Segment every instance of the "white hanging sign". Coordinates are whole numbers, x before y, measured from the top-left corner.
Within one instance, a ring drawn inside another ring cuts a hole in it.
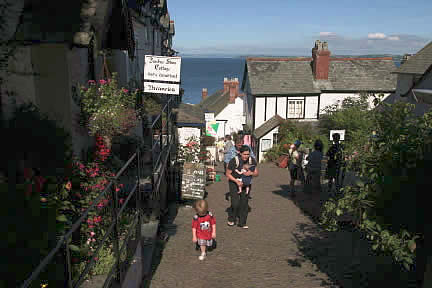
[[[344,141],[345,131],[346,130],[330,130],[330,140],[333,141],[333,134],[338,133],[340,134],[340,140],[343,141]]]
[[[144,80],[150,80],[172,82],[180,82],[181,61],[181,57],[169,57],[163,56],[145,55],[144,76]]]
[[[178,84],[161,83],[155,82],[144,82],[144,92],[149,93],[169,94],[175,95],[179,95],[180,87],[180,85]]]

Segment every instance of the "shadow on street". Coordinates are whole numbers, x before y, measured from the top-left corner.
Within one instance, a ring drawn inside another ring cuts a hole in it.
[[[376,255],[372,249],[370,244],[361,232],[357,231],[351,226],[347,225],[337,232],[328,232],[322,229],[317,229],[316,224],[297,223],[297,227],[293,233],[293,237],[300,251],[304,257],[308,259],[317,266],[320,271],[327,274],[332,281],[340,287],[349,288],[358,288],[362,287],[375,288],[386,286],[396,288],[416,287],[415,282],[415,272],[405,272],[401,266],[393,262],[391,256]],[[293,198],[288,185],[281,185],[281,189],[273,192],[275,194],[292,200],[299,209],[316,223],[319,219],[320,212],[321,208],[320,199],[325,200],[329,198],[323,185],[321,196],[317,193],[305,194],[300,187],[296,187],[296,196]],[[291,260],[290,266],[301,265],[301,259]],[[314,277],[312,273],[307,276]],[[321,283],[327,285],[330,283]]]

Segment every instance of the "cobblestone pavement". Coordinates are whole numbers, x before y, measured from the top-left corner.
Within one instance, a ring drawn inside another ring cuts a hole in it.
[[[249,229],[245,230],[240,227],[227,227],[227,215],[225,211],[229,204],[224,198],[224,194],[227,190],[227,182],[226,177],[222,176],[222,181],[207,186],[209,207],[217,219],[217,234],[218,248],[208,254],[207,259],[202,262],[198,261],[199,252],[195,250],[192,242],[191,225],[192,217],[195,213],[192,208],[181,207],[174,222],[176,232],[170,238],[163,251],[163,255],[151,282],[151,288],[174,287],[186,287],[190,288],[211,287],[235,287],[239,288],[256,287],[331,287],[329,278],[326,274],[319,271],[315,264],[305,258],[299,250],[296,238],[306,237],[309,232],[300,229],[301,225],[316,226],[289,198],[280,195],[284,193],[283,188],[289,181],[287,170],[278,168],[272,164],[260,165],[260,176],[254,179],[252,193],[253,198],[250,202],[252,210],[248,218]]]
[[[259,168],[260,176],[253,179],[252,199],[249,203],[252,209],[248,219],[248,231],[238,227],[228,227],[226,209],[230,205],[224,198],[224,193],[228,190],[226,177],[222,175],[222,181],[207,186],[209,205],[217,220],[217,232],[218,248],[208,254],[207,259],[201,263],[198,259],[199,252],[195,250],[192,242],[191,225],[192,218],[195,213],[193,209],[181,206],[171,228],[172,234],[157,261],[157,266],[150,284],[151,288],[170,288],[174,287],[203,288],[233,287],[240,288],[282,287],[311,288],[318,287],[371,288],[387,286],[404,288],[408,287],[408,275],[401,273],[389,257],[378,257],[373,255],[370,245],[358,232],[343,231],[330,233],[324,231],[312,220],[320,214],[320,201],[329,197],[324,193],[320,195],[316,193],[308,194],[303,193],[301,187],[297,187],[297,196],[293,199],[288,192],[289,174],[287,170],[279,168],[272,164],[261,164]]]

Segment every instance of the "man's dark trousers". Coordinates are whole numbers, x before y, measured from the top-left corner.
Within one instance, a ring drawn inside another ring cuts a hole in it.
[[[228,221],[236,223],[237,221],[237,216],[239,219],[238,225],[242,226],[246,225],[248,214],[248,207],[249,209],[248,202],[248,197],[245,193],[245,189],[243,189],[242,193],[238,195],[238,187],[236,183],[229,181],[229,185],[231,201],[231,206],[228,210]]]

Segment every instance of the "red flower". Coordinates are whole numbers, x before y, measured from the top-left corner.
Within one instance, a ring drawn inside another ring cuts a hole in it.
[[[99,83],[102,85],[104,85],[108,82],[106,80],[102,79],[100,81],[99,79]]]
[[[102,221],[102,217],[100,216],[95,216],[93,219],[94,223],[100,223]]]
[[[87,221],[88,224],[93,224],[93,220],[90,218],[88,218]]]
[[[116,187],[115,190],[115,192],[119,192],[120,190],[120,188]]]
[[[96,84],[96,81],[94,80],[90,80],[89,79],[88,84]]]
[[[42,191],[43,185],[47,180],[44,177],[40,176],[36,176],[35,178],[36,190],[38,193]]]

